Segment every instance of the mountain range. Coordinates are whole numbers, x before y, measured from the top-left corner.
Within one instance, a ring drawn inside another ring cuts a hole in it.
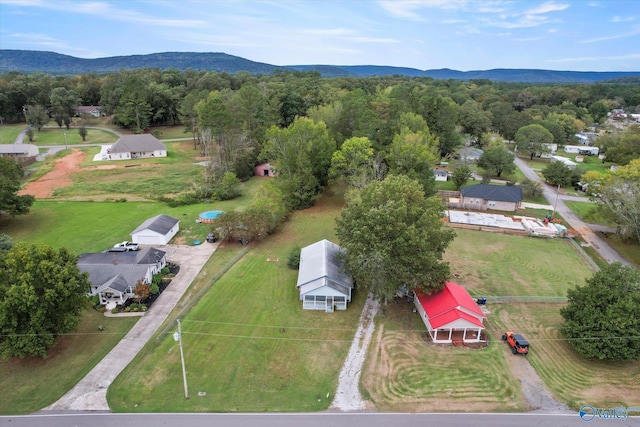
[[[536,69],[499,69],[468,71],[461,71],[446,69],[421,70],[413,68],[370,65],[347,66],[331,65],[302,65],[280,66],[257,62],[224,53],[169,52],[140,55],[119,56],[91,59],[79,58],[54,52],[0,49],[0,73],[15,72],[29,73],[38,72],[55,75],[73,75],[93,72],[99,74],[114,72],[124,69],[157,68],[161,69],[196,70],[234,73],[245,71],[254,74],[270,74],[277,70],[286,71],[318,72],[325,77],[364,77],[397,75],[411,77],[427,77],[437,79],[451,79],[460,80],[485,79],[493,81],[535,83],[589,83],[634,77],[640,76],[640,72],[593,72],[559,71]]]

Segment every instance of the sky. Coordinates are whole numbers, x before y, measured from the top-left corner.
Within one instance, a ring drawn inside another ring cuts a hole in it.
[[[456,0],[249,0],[0,0],[0,49],[51,51],[82,58],[94,58],[167,52],[220,52],[274,65],[381,65],[427,69],[449,68],[462,71],[510,68],[587,71],[640,71],[640,0],[552,0],[548,1]]]

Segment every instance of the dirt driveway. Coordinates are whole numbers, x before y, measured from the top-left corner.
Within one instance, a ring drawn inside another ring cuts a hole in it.
[[[27,194],[32,195],[38,199],[52,198],[54,191],[58,188],[73,185],[72,174],[80,170],[79,165],[84,161],[86,154],[80,150],[72,149],[72,153],[62,158],[56,160],[53,170],[47,173],[42,177],[36,181],[28,183],[18,194],[23,195]]]

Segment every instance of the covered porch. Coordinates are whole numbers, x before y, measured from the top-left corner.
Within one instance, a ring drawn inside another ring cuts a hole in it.
[[[347,302],[345,296],[331,296],[309,295],[304,295],[303,302],[303,309],[312,310],[322,310],[328,312],[332,312],[335,310],[347,310]]]
[[[481,338],[482,328],[474,327],[469,328],[451,328],[429,329],[428,332],[433,342],[438,343],[449,344],[458,342],[463,344],[470,343],[477,343],[482,341]]]

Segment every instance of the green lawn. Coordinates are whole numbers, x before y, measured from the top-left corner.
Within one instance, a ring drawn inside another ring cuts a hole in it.
[[[27,125],[21,124],[2,124],[0,127],[0,144],[13,144],[18,135]]]
[[[257,178],[243,184],[244,196],[230,201],[205,203],[172,208],[162,203],[150,202],[102,202],[80,201],[75,202],[65,201],[36,201],[29,214],[12,218],[0,218],[0,233],[8,234],[16,241],[25,241],[57,247],[65,247],[75,253],[98,251],[109,248],[116,242],[130,239],[130,233],[146,219],[162,213],[180,219],[180,230],[176,238],[176,242],[191,243],[195,240],[203,241],[210,230],[207,224],[196,223],[199,213],[208,210],[232,211],[246,204],[264,180]]]
[[[237,411],[314,411],[326,409],[332,400],[341,367],[351,342],[365,297],[358,293],[348,310],[331,314],[302,310],[295,284],[298,271],[287,269],[286,258],[292,248],[309,244],[323,238],[334,239],[333,222],[341,207],[341,197],[325,197],[316,207],[294,214],[278,232],[256,245],[209,290],[183,320],[183,343],[191,399],[186,401],[181,397],[183,392],[179,352],[172,338],[164,338],[157,347],[153,340],[115,381],[108,391],[109,406],[116,412]],[[226,251],[237,246],[226,244],[213,255],[212,261]],[[207,278],[215,275],[217,266],[207,265]]]
[[[613,226],[607,219],[598,214],[596,210],[598,204],[590,202],[565,201],[565,203],[578,217],[584,221],[589,223],[607,226]]]
[[[159,126],[151,128],[151,132],[155,131],[157,130],[161,132],[157,139],[164,140],[168,139],[185,138],[192,138],[191,132],[185,133],[185,125],[179,125],[177,126]]]
[[[631,362],[619,363],[585,359],[576,353],[558,331],[562,321],[559,311],[563,304],[498,304],[491,306],[491,318],[494,326],[492,331],[496,340],[505,329],[521,332],[532,345],[527,359],[557,399],[564,402],[575,410],[586,404],[597,407],[638,406],[638,380],[640,376],[640,365],[637,361]]]
[[[426,328],[418,315],[412,311],[413,305],[397,299],[384,309],[384,314],[376,319],[376,331],[370,345],[361,381],[361,388],[365,396],[375,404],[377,410],[391,412],[511,412],[528,410],[519,383],[510,373],[506,357],[511,357],[499,340],[493,339],[486,348],[454,347],[447,345],[434,345],[426,341]],[[485,324],[490,328],[492,315]]]
[[[594,272],[566,239],[546,239],[460,229],[456,229],[457,236],[445,253],[445,259],[450,262],[452,273],[459,275],[454,280],[468,289],[472,295],[499,296],[545,296],[556,297],[565,296],[568,288],[584,283],[584,279]]]
[[[0,414],[21,414],[35,412],[54,402],[69,390],[95,366],[121,339],[137,321],[137,317],[119,318],[108,318],[94,310],[88,308],[84,313],[77,332],[59,338],[56,346],[48,351],[47,358],[29,357],[22,359],[12,358],[7,361],[0,359],[0,387],[1,391],[0,406]],[[98,331],[98,325],[104,325],[104,331]]]
[[[30,143],[40,146],[57,145],[65,145],[65,133],[66,135],[66,144],[70,145],[91,144],[109,144],[114,143],[120,138],[114,133],[96,129],[87,129],[88,133],[84,142],[75,127],[68,130],[63,126],[63,128],[44,128],[39,131],[36,131],[34,141]],[[24,142],[29,142],[26,137]]]

